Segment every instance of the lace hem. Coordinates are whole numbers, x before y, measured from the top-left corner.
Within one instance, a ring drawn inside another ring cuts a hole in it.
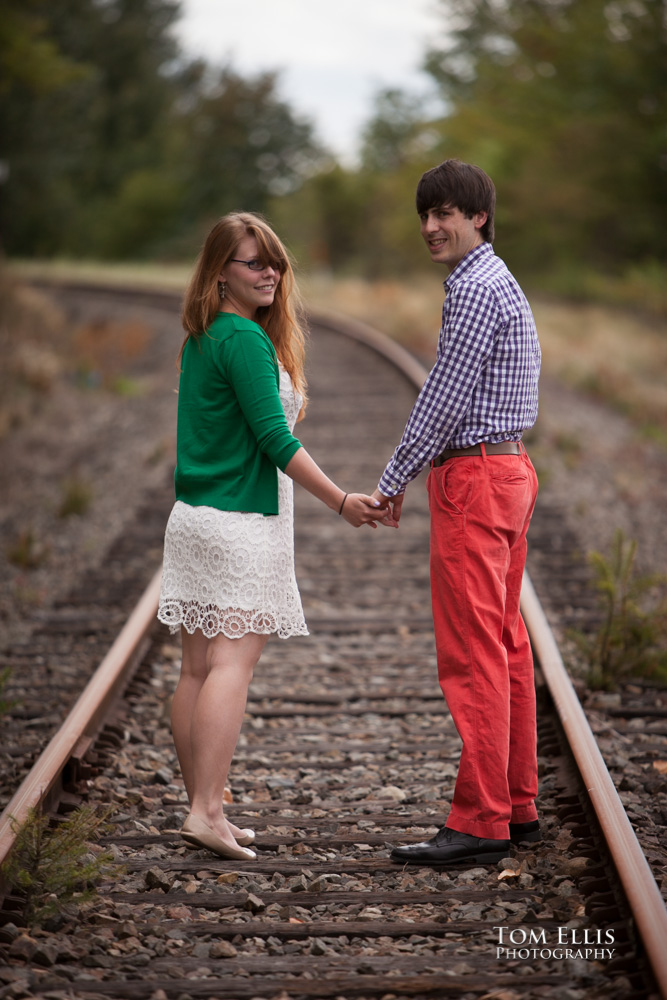
[[[167,601],[160,601],[157,618],[169,627],[171,634],[177,634],[182,626],[191,634],[199,628],[208,639],[222,633],[229,638],[239,638],[249,633],[262,634],[276,634],[281,638],[289,638],[296,635],[309,636],[307,625],[301,617],[290,619],[283,615],[277,615],[267,612],[238,609],[221,609],[214,605],[203,605],[197,602]]]

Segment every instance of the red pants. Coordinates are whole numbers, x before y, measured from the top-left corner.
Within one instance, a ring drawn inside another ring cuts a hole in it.
[[[460,832],[484,838],[508,839],[508,822],[523,823],[538,818],[534,802],[537,792],[536,717],[532,652],[519,605],[526,550],[526,534],[537,494],[537,476],[525,451],[518,455],[492,455],[453,458],[429,472],[428,488],[431,523],[431,586],[439,681],[463,745],[452,806],[446,825]]]

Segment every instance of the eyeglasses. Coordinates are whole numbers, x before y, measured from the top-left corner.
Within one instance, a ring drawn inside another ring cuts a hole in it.
[[[258,259],[252,259],[247,261],[238,259],[231,259],[231,261],[241,263],[247,266],[252,271],[262,271],[268,268],[270,268],[281,273],[286,269],[283,262],[278,261],[262,262]]]

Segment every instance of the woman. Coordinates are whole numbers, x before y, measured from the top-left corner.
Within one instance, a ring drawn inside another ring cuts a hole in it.
[[[233,826],[223,814],[223,794],[244,714],[249,683],[269,634],[308,635],[294,573],[292,479],[356,527],[387,517],[372,497],[345,493],[326,476],[291,433],[305,401],[304,337],[295,314],[293,273],[286,249],[264,220],[250,213],[233,213],[220,220],[208,235],[185,298],[182,322],[187,333],[181,353],[175,486],[177,498],[166,529],[163,576],[158,617],[182,636],[182,669],[172,705],[172,732],[191,808],[181,832],[186,841],[228,858],[253,859],[254,832]]]

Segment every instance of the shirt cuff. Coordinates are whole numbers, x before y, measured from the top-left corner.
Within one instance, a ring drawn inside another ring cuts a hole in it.
[[[378,487],[378,491],[387,497],[392,497],[404,493],[406,488],[404,485],[393,480],[384,472],[379,482]]]

